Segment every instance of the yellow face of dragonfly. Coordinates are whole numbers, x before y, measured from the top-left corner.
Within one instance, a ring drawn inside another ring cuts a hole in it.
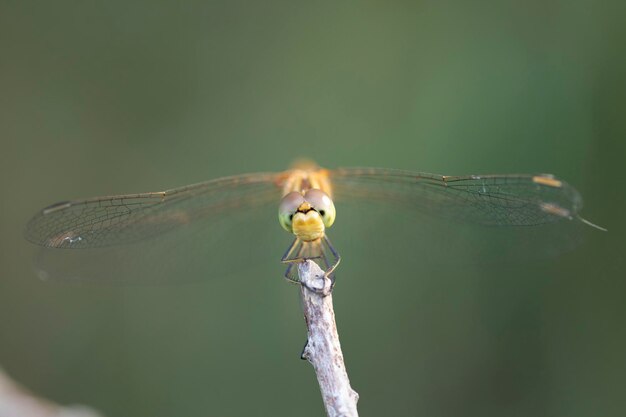
[[[334,222],[336,213],[334,205],[330,197],[325,193],[318,189],[310,189],[304,193],[293,191],[284,196],[279,207],[279,221],[282,227],[304,241],[314,241],[324,236],[325,228],[330,227]]]

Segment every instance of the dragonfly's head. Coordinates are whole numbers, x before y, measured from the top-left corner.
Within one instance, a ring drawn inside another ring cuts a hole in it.
[[[310,189],[305,194],[295,191],[289,193],[283,197],[279,207],[279,221],[282,227],[304,241],[312,241],[324,236],[325,228],[330,227],[333,223],[336,215],[334,204],[328,195],[319,189]]]

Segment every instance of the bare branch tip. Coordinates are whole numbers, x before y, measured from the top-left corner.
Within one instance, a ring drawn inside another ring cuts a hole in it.
[[[319,294],[325,297],[331,294],[332,290],[332,281],[327,277],[318,264],[311,260],[306,260],[298,264],[298,269],[301,285],[307,289],[317,294]]]

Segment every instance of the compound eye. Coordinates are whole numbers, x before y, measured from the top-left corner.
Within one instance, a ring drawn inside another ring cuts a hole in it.
[[[292,232],[292,223],[293,215],[297,212],[298,208],[305,200],[303,196],[298,192],[294,191],[284,196],[279,206],[278,213],[279,221],[282,227],[289,232]]]
[[[334,205],[331,199],[327,194],[322,191],[318,189],[311,189],[305,193],[304,198],[320,215],[324,223],[325,227],[330,227],[333,223],[335,219],[336,213]]]

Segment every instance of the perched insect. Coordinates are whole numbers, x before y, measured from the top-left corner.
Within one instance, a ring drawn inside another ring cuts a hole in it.
[[[368,203],[377,201],[447,218],[494,226],[534,226],[566,220],[578,220],[598,228],[577,215],[583,204],[580,195],[573,187],[551,175],[492,175],[446,176],[389,169],[367,168],[344,168],[328,170],[309,162],[299,164],[284,172],[247,174],[223,178],[161,192],[112,196],[57,203],[42,210],[28,222],[25,235],[28,240],[44,248],[37,263],[41,278],[131,280],[140,275],[146,280],[167,275],[192,275],[200,272],[192,269],[192,257],[197,256],[210,265],[230,267],[233,255],[244,263],[251,251],[242,254],[237,251],[242,239],[229,242],[230,231],[246,213],[256,212],[273,203],[278,203],[279,224],[296,237],[281,260],[288,265],[285,277],[297,282],[294,263],[306,259],[314,259],[332,280],[340,257],[325,233],[335,223],[336,211],[333,199]],[[248,239],[261,251],[263,246],[256,242],[262,233],[254,231]],[[194,243],[195,250],[180,249],[191,242],[212,242],[203,246]]]

